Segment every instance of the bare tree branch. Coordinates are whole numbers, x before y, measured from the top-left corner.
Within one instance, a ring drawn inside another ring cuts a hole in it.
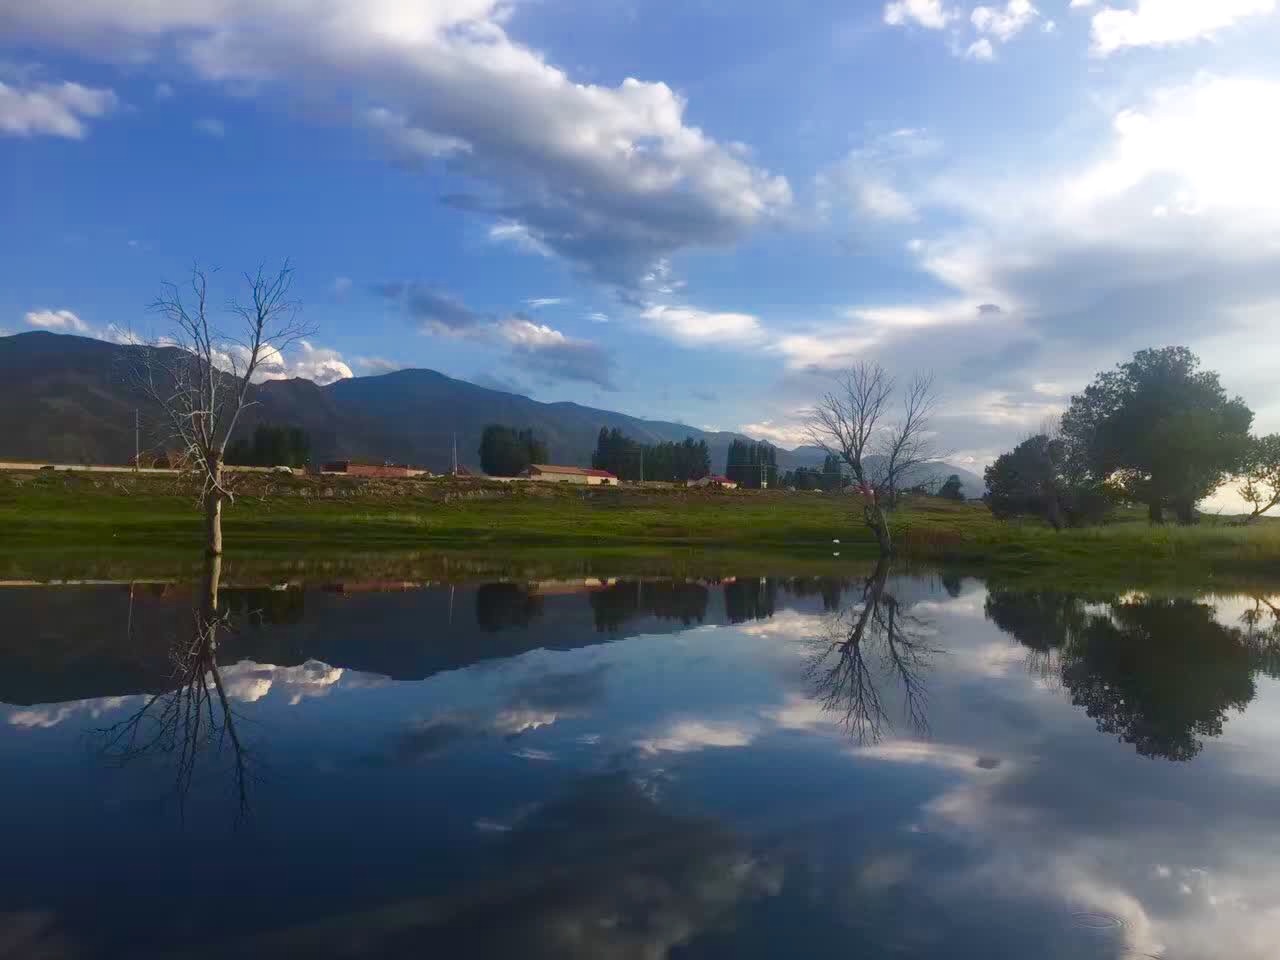
[[[187,293],[172,283],[165,283],[152,308],[165,322],[168,333],[136,349],[130,375],[134,385],[163,411],[171,444],[179,448],[184,462],[199,477],[206,520],[207,552],[215,555],[221,553],[221,509],[224,500],[233,500],[233,491],[223,471],[224,456],[243,413],[253,403],[251,387],[264,366],[278,366],[285,351],[314,331],[299,318],[298,304],[289,298],[293,271],[288,261],[272,276],[261,265],[254,274],[244,274],[249,299],[229,301],[228,314],[235,319],[223,328],[210,317],[208,274],[193,265]]]

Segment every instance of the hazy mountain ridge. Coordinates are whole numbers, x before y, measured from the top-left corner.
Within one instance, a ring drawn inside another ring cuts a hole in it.
[[[449,377],[430,369],[407,369],[380,375],[340,380],[323,387],[303,379],[264,382],[254,392],[255,405],[246,413],[246,429],[257,423],[295,424],[309,430],[314,459],[351,457],[410,462],[439,472],[450,467],[455,434],[459,463],[477,468],[480,433],[489,422],[532,428],[545,438],[550,459],[569,464],[588,465],[600,427],[617,428],[641,442],[680,441],[689,436],[708,441],[714,470],[722,471],[729,444],[742,433],[705,431],[677,423],[645,419],[568,402],[545,403]],[[124,371],[133,348],[87,338],[36,331],[0,339],[0,459],[108,463],[126,463],[134,452],[133,410],[141,410],[144,449],[157,445],[161,413],[129,386]],[[779,447],[777,459],[780,469],[821,465],[824,452],[811,446],[789,451]],[[971,496],[982,490],[982,479],[962,469],[940,465],[937,474],[958,473]]]

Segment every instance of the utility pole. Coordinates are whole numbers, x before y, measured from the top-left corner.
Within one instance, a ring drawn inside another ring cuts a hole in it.
[[[640,483],[644,483],[644,447],[642,443],[639,448],[640,466]]]
[[[457,450],[456,431],[453,432],[452,455],[452,475],[456,477],[458,473]]]
[[[135,450],[134,467],[135,473],[138,472],[140,465],[140,418],[138,408],[135,408]]]

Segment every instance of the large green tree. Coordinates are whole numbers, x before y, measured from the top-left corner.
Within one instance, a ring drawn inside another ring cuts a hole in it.
[[[726,458],[725,476],[744,488],[774,487],[778,484],[778,475],[776,463],[776,449],[770,443],[736,439],[731,442]]]
[[[1013,451],[1001,455],[984,473],[988,493],[984,499],[994,516],[1001,520],[1023,515],[1040,517],[1058,531],[1065,526],[1081,526],[1105,517],[1109,504],[1103,488],[1074,466],[1065,441],[1042,434],[1038,434],[1020,443]]]
[[[310,436],[306,431],[298,427],[259,425],[255,429],[251,440],[238,441],[228,448],[225,458],[226,463],[233,465],[302,467],[308,462],[311,446]]]
[[[1181,523],[1193,523],[1196,503],[1214,491],[1228,476],[1238,471],[1249,446],[1249,430],[1253,415],[1242,399],[1228,397],[1215,372],[1200,369],[1200,359],[1186,347],[1141,350],[1128,362],[1099,375],[1081,395],[1074,397],[1062,423],[1062,434],[1079,469],[1097,481],[1116,484],[1127,498],[1147,505],[1152,523],[1162,523],[1165,509],[1173,509]]]
[[[506,477],[517,476],[533,463],[546,463],[548,459],[545,444],[534,436],[532,429],[519,430],[509,426],[490,424],[483,429],[479,451],[482,470],[491,476]]]

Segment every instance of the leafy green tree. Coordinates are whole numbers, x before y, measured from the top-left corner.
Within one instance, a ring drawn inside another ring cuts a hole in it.
[[[1240,495],[1252,508],[1249,520],[1257,519],[1280,504],[1280,434],[1273,434],[1251,440],[1245,459],[1245,467],[1242,475],[1243,483],[1239,490]]]
[[[992,591],[986,602],[986,616],[1028,648],[1033,661],[1058,673],[1075,706],[1084,708],[1099,730],[1133,745],[1142,756],[1187,762],[1202,751],[1204,738],[1220,736],[1229,711],[1245,709],[1255,695],[1254,673],[1267,670],[1269,643],[1254,641],[1240,630],[1219,623],[1212,606],[1185,598],[1112,599],[1103,610],[1091,608],[1083,597],[1066,594]]]
[[[988,491],[984,499],[994,516],[1001,520],[1023,515],[1041,517],[1058,531],[1065,526],[1076,527],[1099,521],[1105,516],[1109,503],[1102,487],[1076,472],[1065,441],[1039,434],[1022,442],[1012,451],[1002,455],[984,472]]]
[[[731,444],[726,457],[725,476],[744,488],[758,489],[764,486],[773,487],[778,485],[778,474],[776,462],[776,448],[766,442],[735,439]]]
[[[252,438],[239,440],[226,453],[225,462],[232,465],[259,466],[281,466],[300,467],[305,465],[310,458],[311,442],[309,434],[299,427],[260,425],[255,428]]]
[[[958,475],[952,473],[939,489],[938,496],[942,498],[957,501],[962,501],[966,498],[963,492],[963,485]]]
[[[482,470],[491,476],[508,477],[518,476],[533,463],[546,463],[548,459],[545,444],[534,436],[532,429],[519,430],[507,426],[492,424],[485,427],[482,434],[479,452]]]
[[[626,436],[618,429],[601,428],[592,460],[593,467],[610,471],[622,479],[631,481],[654,480],[682,482],[707,476],[710,471],[710,454],[705,440],[695,441],[691,436],[679,443],[667,441],[654,445],[642,444]]]
[[[1165,508],[1173,508],[1180,523],[1194,523],[1195,505],[1240,468],[1248,449],[1252,412],[1240,398],[1229,398],[1214,372],[1200,370],[1200,360],[1184,346],[1140,351],[1128,362],[1099,375],[1081,395],[1074,397],[1062,423],[1063,436],[1081,472],[1088,472],[1096,483],[1114,482],[1128,499],[1147,504],[1151,523],[1162,523]]]

